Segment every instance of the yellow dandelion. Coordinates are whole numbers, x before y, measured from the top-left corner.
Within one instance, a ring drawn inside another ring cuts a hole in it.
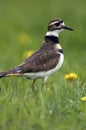
[[[86,101],[86,96],[85,96],[81,98],[81,100]]]
[[[25,51],[23,56],[26,58],[32,55],[34,52],[33,50],[28,50],[30,51]]]
[[[20,43],[22,43],[23,44],[28,42],[29,38],[27,33],[24,32],[20,34],[18,38]]]
[[[76,80],[78,77],[79,76],[75,73],[70,73],[68,74],[67,74],[63,77],[67,80]]]

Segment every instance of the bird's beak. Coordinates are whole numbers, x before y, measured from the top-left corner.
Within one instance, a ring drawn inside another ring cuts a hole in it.
[[[73,29],[64,25],[63,24],[62,28],[68,30],[73,31]]]

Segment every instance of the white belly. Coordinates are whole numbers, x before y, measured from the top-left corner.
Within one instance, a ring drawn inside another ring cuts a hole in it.
[[[40,78],[47,77],[54,73],[58,70],[59,70],[62,65],[64,58],[64,56],[61,52],[60,54],[60,58],[58,63],[56,67],[48,71],[37,72],[33,73],[26,73],[25,72],[24,77],[27,77],[29,79],[35,79]]]

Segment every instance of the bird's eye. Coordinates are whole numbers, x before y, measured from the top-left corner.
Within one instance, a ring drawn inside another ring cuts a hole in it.
[[[59,23],[54,24],[57,26],[58,26],[61,24]]]

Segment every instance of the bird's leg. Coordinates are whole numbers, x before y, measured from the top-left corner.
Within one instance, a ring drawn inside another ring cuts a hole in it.
[[[36,79],[34,79],[32,85],[32,90],[35,91],[34,86]]]
[[[47,75],[43,80],[42,87],[41,85],[41,90],[42,90],[45,83],[48,77]]]

